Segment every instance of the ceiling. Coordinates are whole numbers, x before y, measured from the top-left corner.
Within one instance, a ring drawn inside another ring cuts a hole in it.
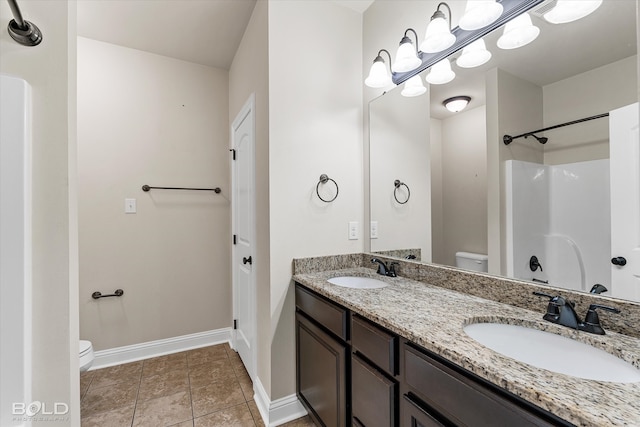
[[[78,32],[80,36],[217,68],[229,69],[255,6],[257,0],[78,0]],[[374,0],[332,0],[336,3],[362,13],[372,4]]]
[[[252,13],[256,0],[79,0],[77,4],[78,24],[78,32],[80,36],[154,53],[216,68],[229,69]]]

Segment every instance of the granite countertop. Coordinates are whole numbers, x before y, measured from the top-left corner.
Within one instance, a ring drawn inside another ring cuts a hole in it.
[[[584,426],[627,425],[640,425],[640,383],[616,383],[582,379],[533,367],[502,355],[476,342],[462,330],[465,325],[480,322],[491,322],[517,324],[553,332],[593,345],[616,355],[640,368],[640,339],[608,331],[604,336],[577,331],[541,320],[543,314],[400,277],[392,278],[378,275],[371,269],[361,267],[295,275],[294,280],[411,341],[439,355],[518,396],[574,424]],[[337,276],[355,276],[372,277],[390,283],[388,287],[380,289],[353,289],[333,285],[326,280]]]

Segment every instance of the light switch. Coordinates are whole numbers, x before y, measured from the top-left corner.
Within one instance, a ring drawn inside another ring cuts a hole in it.
[[[125,213],[130,214],[134,214],[137,212],[136,203],[136,199],[134,198],[128,198],[126,199],[125,200]]]
[[[373,239],[377,239],[378,237],[378,222],[376,221],[371,221],[370,228],[370,238]]]
[[[348,236],[349,240],[356,240],[359,238],[358,234],[358,222],[356,221],[353,221],[349,222],[349,227]]]

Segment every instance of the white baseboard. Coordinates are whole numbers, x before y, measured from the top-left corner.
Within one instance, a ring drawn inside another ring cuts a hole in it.
[[[215,330],[208,331],[148,342],[98,351],[95,352],[95,358],[90,370],[92,370],[164,355],[197,348],[228,342],[230,342],[232,330],[231,328],[224,328]]]
[[[256,377],[254,381],[254,400],[265,425],[269,427],[273,427],[278,426],[298,418],[305,416],[307,412],[295,394],[294,394],[272,401],[270,399],[259,379]]]

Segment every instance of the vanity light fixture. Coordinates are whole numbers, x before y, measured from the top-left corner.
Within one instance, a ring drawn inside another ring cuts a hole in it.
[[[404,83],[404,87],[402,91],[401,90],[401,95],[407,97],[414,97],[419,96],[423,94],[427,91],[426,87],[423,85],[420,75],[415,75],[409,79]]]
[[[471,99],[471,97],[467,96],[457,96],[446,99],[442,104],[450,111],[454,113],[460,112],[467,106]]]
[[[494,0],[467,0],[467,3],[464,14],[459,21],[459,27],[464,30],[470,31],[482,28],[496,21],[501,15],[503,11],[503,5]]]
[[[451,11],[449,7],[444,1],[438,4],[437,9],[432,16],[426,30],[425,37],[420,46],[420,51],[428,53],[435,53],[440,52],[452,46],[456,41],[456,36],[451,31]],[[445,15],[440,9],[441,5],[447,8],[449,16],[448,22],[445,18]]]
[[[486,45],[483,39],[479,39],[464,48],[460,57],[456,61],[457,65],[462,68],[473,68],[484,64],[490,60],[493,54],[486,49]]]
[[[432,66],[430,71],[425,78],[426,81],[431,84],[445,84],[451,82],[455,77],[455,72],[452,71],[450,63],[448,58],[443,59]]]
[[[515,49],[527,45],[537,38],[540,32],[539,28],[533,25],[530,15],[526,12],[525,12],[508,22],[505,27],[503,34],[497,41],[497,46],[502,49]]]
[[[555,7],[547,13],[543,15],[545,20],[553,24],[559,24],[571,22],[582,18],[592,13],[602,4],[603,0],[582,0],[578,1],[572,0],[557,0]]]
[[[382,58],[381,53],[384,52],[389,56],[389,61],[391,64],[391,57],[389,53],[386,49],[381,49],[378,53],[377,57],[374,60],[372,65],[368,76],[365,80],[365,85],[372,88],[384,88],[391,85],[392,81],[391,76],[387,70],[384,59]]]
[[[396,53],[395,60],[392,65],[391,68],[393,72],[406,72],[411,71],[420,66],[422,62],[418,55],[419,55],[417,47],[413,45],[413,41],[407,36],[407,32],[412,32],[416,40],[416,45],[418,40],[417,33],[412,28],[408,28],[405,32],[403,37],[400,42],[398,49]]]

